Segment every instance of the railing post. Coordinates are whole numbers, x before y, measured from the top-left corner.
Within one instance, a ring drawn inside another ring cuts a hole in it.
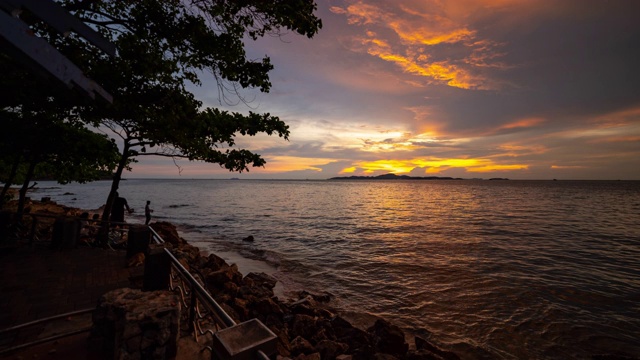
[[[194,325],[196,314],[197,299],[196,290],[194,285],[193,280],[189,281],[190,289],[190,301],[189,318],[189,322],[188,326],[190,331],[194,331],[195,327]]]
[[[51,247],[55,249],[66,249],[75,248],[77,243],[79,232],[79,222],[77,219],[68,217],[61,217],[56,219],[53,226]]]
[[[9,230],[12,222],[12,213],[11,213],[7,211],[0,211],[0,244],[1,244],[8,240],[10,232]]]
[[[129,227],[127,245],[127,250],[126,257],[129,258],[136,254],[140,252],[147,254],[150,240],[151,238],[151,233],[148,227],[142,225],[138,226],[134,225]]]
[[[171,264],[171,259],[165,251],[163,246],[153,245],[147,252],[144,262],[143,289],[145,291],[165,290],[170,288]]]

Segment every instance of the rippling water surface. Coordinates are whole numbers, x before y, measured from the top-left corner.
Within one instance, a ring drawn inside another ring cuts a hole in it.
[[[131,222],[142,222],[144,202],[151,199],[156,220],[168,220],[180,226],[185,238],[213,251],[236,251],[248,257],[262,259],[278,267],[274,275],[288,286],[333,293],[339,306],[352,313],[382,316],[410,331],[428,338],[471,359],[587,359],[599,354],[640,356],[640,182],[536,181],[322,181],[130,180],[121,183],[120,192],[137,211]],[[44,184],[35,196],[51,196],[60,203],[91,209],[104,204],[110,183],[102,182],[84,185]],[[241,240],[250,234],[257,239],[252,244]]]

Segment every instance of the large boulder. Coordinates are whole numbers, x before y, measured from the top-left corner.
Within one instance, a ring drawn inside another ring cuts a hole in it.
[[[298,336],[302,337],[306,339],[311,339],[316,333],[316,319],[308,315],[300,314],[296,314],[293,319],[291,326],[291,334],[294,336]]]
[[[180,300],[177,294],[167,291],[150,291],[146,292],[136,289],[123,288],[108,292],[99,299],[98,305],[93,314],[93,321],[92,336],[102,340],[103,346],[107,352],[113,353],[115,359],[159,359],[172,358],[176,356],[179,333],[180,311]]]
[[[398,357],[402,357],[406,355],[409,347],[405,340],[404,333],[400,328],[382,319],[378,319],[373,326],[366,331],[373,335],[375,342],[375,347],[378,352],[389,354]]]
[[[221,290],[224,289],[225,285],[230,282],[236,284],[240,282],[242,278],[242,274],[238,270],[237,264],[233,264],[230,266],[224,266],[218,270],[204,274],[205,280],[206,285],[209,290],[217,289]]]
[[[299,336],[298,336],[291,341],[291,354],[292,356],[296,356],[300,354],[310,354],[314,352],[314,348],[309,341]]]
[[[441,359],[448,360],[460,360],[459,356],[452,352],[442,349],[436,345],[425,339],[417,336],[415,338],[416,350],[424,350],[436,355]]]
[[[334,360],[339,355],[345,354],[349,348],[347,344],[329,340],[322,340],[315,345],[315,350],[321,354],[322,359],[330,360]]]
[[[263,272],[257,273],[252,272],[247,274],[243,280],[246,285],[253,286],[260,286],[268,289],[273,290],[276,285],[277,280],[271,276]]]
[[[187,244],[186,240],[180,237],[175,226],[168,222],[156,222],[150,225],[153,230],[160,235],[164,241],[169,243],[175,246],[179,246]]]

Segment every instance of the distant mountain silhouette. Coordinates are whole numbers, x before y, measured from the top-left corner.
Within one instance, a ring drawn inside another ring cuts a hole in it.
[[[419,177],[404,175],[398,175],[391,173],[375,176],[359,176],[337,177],[333,177],[328,180],[465,180],[461,178],[431,176],[425,177]]]

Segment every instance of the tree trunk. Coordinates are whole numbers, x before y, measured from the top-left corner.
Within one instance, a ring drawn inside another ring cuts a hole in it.
[[[29,187],[29,184],[34,173],[36,165],[38,161],[35,158],[30,162],[29,167],[22,186],[19,192],[19,199],[18,206],[16,214],[16,222],[22,222],[22,216],[24,211],[24,207],[26,199],[26,194]]]
[[[102,222],[98,236],[98,239],[101,244],[106,246],[109,229],[109,225],[111,210],[116,197],[115,195],[119,187],[119,183],[121,179],[124,170],[128,161],[129,153],[129,144],[125,139],[122,155],[112,181],[112,185],[102,215]]]
[[[9,189],[14,180],[17,173],[18,168],[20,164],[21,156],[18,156],[14,162],[12,166],[11,171],[8,178],[5,180],[5,184],[0,195],[0,209],[2,209],[4,205],[5,201],[5,197],[6,197]]]

